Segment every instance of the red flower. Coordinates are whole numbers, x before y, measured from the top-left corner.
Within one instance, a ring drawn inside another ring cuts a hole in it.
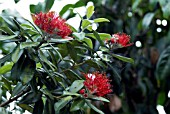
[[[51,12],[45,13],[40,12],[39,14],[33,15],[33,19],[35,24],[41,29],[46,32],[50,34],[56,34],[62,37],[63,38],[64,38],[71,34],[72,31],[71,30],[69,26],[65,23],[66,21],[58,16],[57,16],[55,12]]]
[[[114,36],[110,39],[111,43],[115,43],[119,44],[123,47],[131,46],[133,43],[130,43],[130,36],[124,33],[117,33],[112,35]]]
[[[95,72],[91,74],[82,74],[85,76],[86,80],[84,82],[85,87],[89,90],[90,94],[94,94],[98,96],[103,96],[111,92],[112,92],[110,82],[109,84],[109,80],[106,76],[106,74],[104,74],[97,72]]]
[[[85,93],[85,89],[81,89],[79,92],[80,94],[84,94]]]

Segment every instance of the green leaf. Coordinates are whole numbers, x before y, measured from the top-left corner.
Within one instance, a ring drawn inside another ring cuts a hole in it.
[[[90,48],[93,49],[93,44],[91,39],[89,38],[84,38],[83,41],[85,41]]]
[[[69,91],[75,93],[79,91],[84,85],[84,83],[83,85],[84,80],[75,80],[70,87]]]
[[[52,39],[48,40],[49,44],[50,42],[53,43],[65,43],[71,41],[71,39],[58,39],[50,38]]]
[[[44,107],[43,100],[41,99],[37,101],[34,106],[33,113],[31,114],[42,114],[43,112]]]
[[[15,3],[17,3],[21,0],[14,0]]]
[[[170,46],[164,50],[161,54],[158,60],[156,68],[156,74],[157,80],[161,80],[162,81],[167,80],[165,79],[169,76],[170,72],[170,69],[169,71],[170,67]]]
[[[59,114],[61,109],[65,107],[73,98],[70,96],[66,96],[68,97],[65,97],[60,100],[54,104],[55,114]]]
[[[1,67],[0,68],[0,75],[4,74],[8,72],[12,69],[13,63],[13,62],[8,63],[10,64],[6,64]]]
[[[142,21],[142,25],[144,29],[147,29],[149,26],[155,14],[155,13],[150,12],[146,14],[145,15]]]
[[[5,26],[1,26],[0,29],[0,30],[5,32],[11,35],[15,35],[15,34],[10,28]]]
[[[7,40],[9,40],[17,37],[17,35],[10,35],[12,36],[4,35],[0,35],[0,41]]]
[[[0,59],[0,64],[4,63],[9,60],[11,59],[11,57],[12,53],[10,53]]]
[[[14,63],[16,63],[19,59],[23,53],[23,51],[24,50],[20,49],[20,45],[17,45],[17,46],[12,53],[12,58],[11,58]]]
[[[41,50],[39,50],[39,53],[40,59],[48,65],[49,65],[52,70],[54,70],[55,67],[57,69],[55,65],[50,62]],[[54,68],[53,69],[53,67],[54,67]]]
[[[102,40],[110,39],[111,37],[111,35],[106,33],[98,33],[98,34]],[[94,38],[95,40],[96,38],[93,33],[86,33],[85,36]]]
[[[93,15],[94,11],[94,6],[89,6],[87,9],[86,16],[87,14],[87,18],[89,18]]]
[[[103,97],[89,97],[89,99],[94,100],[107,102],[111,102],[109,100]]]
[[[30,7],[30,12],[36,14],[36,13],[40,13],[41,11],[44,12],[44,7],[45,3],[40,2],[36,5],[31,4]]]
[[[74,5],[72,4],[68,4],[66,5],[65,5],[59,13],[60,16],[63,16],[71,7],[72,9]]]
[[[49,11],[53,5],[55,0],[45,0],[45,12],[49,12]]]
[[[158,95],[157,104],[162,105],[164,105],[166,99],[166,95],[164,91],[161,91]]]
[[[89,21],[91,20],[84,19],[82,22],[82,29],[84,29],[93,22]]]
[[[134,64],[134,60],[131,58],[126,57],[115,54],[112,54],[112,56],[122,61],[132,63],[130,64]]]
[[[75,111],[80,110],[85,104],[85,100],[84,99],[80,99],[78,100],[74,100],[70,108],[71,113],[73,111]]]
[[[12,90],[11,85],[12,85],[11,82],[4,77],[2,75],[2,80],[0,80],[4,83],[3,84],[2,86],[6,88],[6,89],[10,91],[10,94]]]
[[[29,47],[34,47],[38,45],[40,43],[38,42],[21,42],[20,45],[20,49],[26,48]]]
[[[104,43],[97,32],[95,31],[93,31],[93,33],[96,38],[99,42],[101,46],[104,46]]]
[[[31,114],[33,112],[33,108],[30,106],[26,104],[21,104],[17,103],[18,106],[25,110],[29,111]]]
[[[42,114],[54,114],[55,113],[54,108],[54,100],[48,99],[47,98],[44,109],[44,113]]]
[[[75,61],[77,61],[77,52],[72,44],[68,43],[67,46],[68,51],[71,58]]]
[[[22,98],[19,102],[19,103],[24,104],[30,104],[35,103],[41,99],[42,95],[42,93],[41,92],[33,93],[35,92],[30,92],[28,93],[23,97]]]
[[[135,11],[140,3],[143,1],[141,0],[134,0],[133,4],[132,5],[132,11]]]
[[[63,91],[63,96],[75,96],[80,97],[81,95],[77,93],[67,92],[69,91]]]
[[[96,23],[103,22],[110,22],[108,19],[104,18],[98,18],[94,19],[95,24]]]
[[[19,77],[21,73],[21,68],[23,67],[24,59],[25,61],[25,57],[23,54],[19,59],[13,66],[11,70],[11,79],[17,81],[21,80],[20,79],[20,77]]]
[[[26,58],[23,63],[22,65],[20,77],[21,80],[24,85],[31,81],[32,77],[33,78],[36,67],[36,65],[35,61],[32,60],[28,58]]]
[[[92,104],[91,105],[90,101],[86,100],[85,101],[90,108],[92,108],[92,109],[100,114],[104,114],[102,111],[97,108]]]
[[[83,40],[85,37],[85,33],[84,32],[78,33],[74,32],[72,35],[77,39],[79,40]]]
[[[162,7],[163,15],[163,17],[168,19],[168,18],[170,15],[170,2],[169,2],[164,6]]]
[[[26,86],[23,86],[21,82],[18,82],[16,86],[14,88],[12,92],[11,97],[12,97],[16,95],[18,95],[19,92],[20,94],[21,90],[22,92],[25,87]]]

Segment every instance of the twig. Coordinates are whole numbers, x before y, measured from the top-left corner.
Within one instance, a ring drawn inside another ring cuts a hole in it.
[[[23,96],[23,95],[31,90],[31,87],[27,87],[26,89],[22,91],[16,96],[12,98],[11,98],[5,102],[4,101],[1,105],[0,103],[0,107],[3,107],[7,105],[16,100],[20,97]]]

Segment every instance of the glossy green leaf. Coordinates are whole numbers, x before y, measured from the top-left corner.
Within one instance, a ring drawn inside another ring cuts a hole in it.
[[[59,13],[60,16],[63,16],[71,7],[72,9],[74,5],[72,4],[68,4],[64,6]]]
[[[91,103],[90,101],[86,100],[85,101],[90,108],[92,108],[92,109],[100,114],[104,114],[104,112],[103,112],[97,108],[92,104]]]
[[[71,41],[73,39],[57,39],[51,38],[51,39],[47,41],[50,43],[65,43]]]
[[[107,102],[111,102],[109,100],[103,97],[89,97],[89,99],[94,100]]]
[[[30,12],[36,14],[36,13],[40,13],[41,11],[44,12],[44,6],[45,4],[41,2],[40,2],[36,5],[31,4],[30,7]]]
[[[54,114],[55,113],[54,108],[54,101],[55,100],[47,99],[45,103],[44,112],[43,114]]]
[[[70,92],[66,91],[63,91],[63,96],[75,96],[80,97],[81,95],[77,93]]]
[[[45,55],[40,49],[39,52],[40,59],[48,65],[49,65],[52,70],[54,70],[54,69],[56,66],[49,61]],[[53,69],[53,67],[54,67],[54,68]],[[56,69],[57,69],[57,68],[56,67]]]
[[[98,18],[94,19],[95,24],[96,23],[103,22],[110,22],[108,19],[104,18]]]
[[[25,56],[21,56],[18,61],[14,64],[11,70],[11,80],[15,80],[16,81],[20,80],[21,68],[23,67],[24,59],[25,61]]]
[[[132,7],[132,9],[135,13],[135,11],[139,5],[142,1],[143,0],[134,0]]]
[[[45,12],[49,12],[49,11],[53,5],[55,0],[45,0]]]
[[[164,6],[162,8],[164,18],[167,18],[167,20],[170,15],[170,2],[169,2]]]
[[[12,69],[13,63],[14,62],[9,62],[11,63],[6,64],[1,67],[0,68],[0,75],[4,74],[8,72]]]
[[[130,64],[134,64],[134,60],[131,58],[126,57],[115,54],[112,54],[112,56],[122,61],[132,63]]]
[[[12,84],[9,80],[2,76],[1,82],[2,80],[3,84],[2,86],[4,87],[11,92],[12,90],[11,84],[12,86]]]
[[[26,104],[22,104],[18,103],[17,104],[19,107],[28,111],[31,113],[33,112],[33,108],[30,106]]]
[[[21,82],[18,82],[14,88],[12,92],[11,97],[12,97],[19,94],[22,90],[23,92],[23,89],[26,87],[24,86],[23,86]]]
[[[164,50],[161,54],[158,60],[156,68],[156,76],[158,80],[162,80],[162,81],[166,79],[166,77],[168,77],[170,73],[170,69],[169,71],[170,67],[170,46]]]
[[[11,35],[15,35],[15,34],[10,28],[5,26],[1,26],[0,29],[2,31],[7,33]]]
[[[28,83],[28,81],[29,83],[32,78],[33,78],[36,67],[36,65],[35,61],[32,60],[28,58],[26,58],[23,63],[21,70],[20,79],[24,85]]]
[[[28,93],[24,96],[22,98],[19,102],[21,104],[30,104],[35,103],[41,99],[42,95],[42,93],[41,92],[33,93],[35,92],[30,92]]]
[[[14,0],[15,3],[17,3],[21,0]]]
[[[38,45],[40,43],[38,42],[22,42],[20,45],[20,49],[26,48],[29,47],[34,47]]]
[[[78,100],[74,100],[70,108],[71,113],[73,111],[75,111],[80,110],[85,104],[85,100],[84,99],[80,99]]]
[[[100,35],[95,31],[93,31],[93,33],[96,38],[99,42],[101,46],[104,46],[104,43],[100,37]]]
[[[77,61],[77,52],[72,44],[67,44],[67,48],[70,56],[74,61]]]
[[[18,45],[14,50],[12,53],[12,58],[11,58],[14,63],[16,63],[19,59],[23,53],[23,51],[24,50],[20,49],[20,45]]]
[[[70,96],[69,96],[62,98],[62,99],[55,103],[54,107],[55,109],[55,114],[59,114],[61,109],[65,107],[73,98]]]
[[[102,40],[110,39],[111,37],[111,35],[106,33],[98,33],[98,34]],[[95,40],[96,38],[93,33],[86,33],[85,36],[94,38]]]
[[[7,61],[11,60],[11,57],[12,53],[10,53],[6,55],[0,59],[0,64],[5,63]]]
[[[83,40],[85,37],[85,33],[84,32],[78,33],[74,32],[73,35],[76,39],[81,40]]]
[[[93,49],[93,44],[91,39],[89,38],[84,38],[83,41],[85,41],[88,46],[92,49]]]
[[[87,14],[87,18],[89,18],[93,15],[94,11],[94,6],[89,6],[87,9],[86,16]]]
[[[91,20],[84,19],[82,22],[82,29],[84,29],[93,22],[89,21]]]
[[[75,93],[79,91],[84,85],[84,83],[83,85],[84,80],[75,80],[70,87],[70,90],[68,91]]]
[[[0,35],[0,41],[7,40],[9,40],[17,37],[17,35],[10,35],[12,36],[4,35]]]
[[[152,21],[153,17],[154,17],[155,13],[150,12],[146,14],[145,15],[143,19],[142,24],[142,25],[144,29],[147,29]]]

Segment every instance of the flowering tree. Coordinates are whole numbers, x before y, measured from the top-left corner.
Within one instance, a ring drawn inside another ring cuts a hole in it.
[[[34,114],[40,114],[79,113],[87,113],[86,109],[90,108],[99,113],[103,114],[103,112],[94,106],[93,101],[109,102],[106,95],[115,93],[112,87],[114,86],[109,78],[109,76],[120,78],[118,73],[112,65],[116,61],[121,60],[121,61],[133,63],[133,59],[122,56],[115,53],[114,50],[118,48],[123,48],[132,45],[130,42],[130,36],[123,33],[117,33],[112,35],[105,33],[99,33],[93,28],[93,24],[104,22],[109,22],[109,20],[101,17],[93,19],[91,18],[94,11],[94,6],[88,6],[85,17],[81,17],[80,29],[78,30],[65,22],[67,21],[53,11],[49,12],[49,9],[43,12],[32,14],[33,23],[25,19],[23,23],[14,18],[3,16],[0,17],[0,24],[2,25],[0,28],[2,35],[0,35],[0,40],[4,43],[14,43],[14,49],[5,55],[0,60],[1,89],[0,93],[1,101],[0,107],[8,107],[11,102],[15,102],[21,109],[29,111]],[[6,94],[7,90],[10,94],[10,98],[8,100]],[[2,108],[1,108],[3,113],[9,113]],[[107,73],[108,69],[111,69],[112,73]],[[94,42],[99,42],[97,47]]]

